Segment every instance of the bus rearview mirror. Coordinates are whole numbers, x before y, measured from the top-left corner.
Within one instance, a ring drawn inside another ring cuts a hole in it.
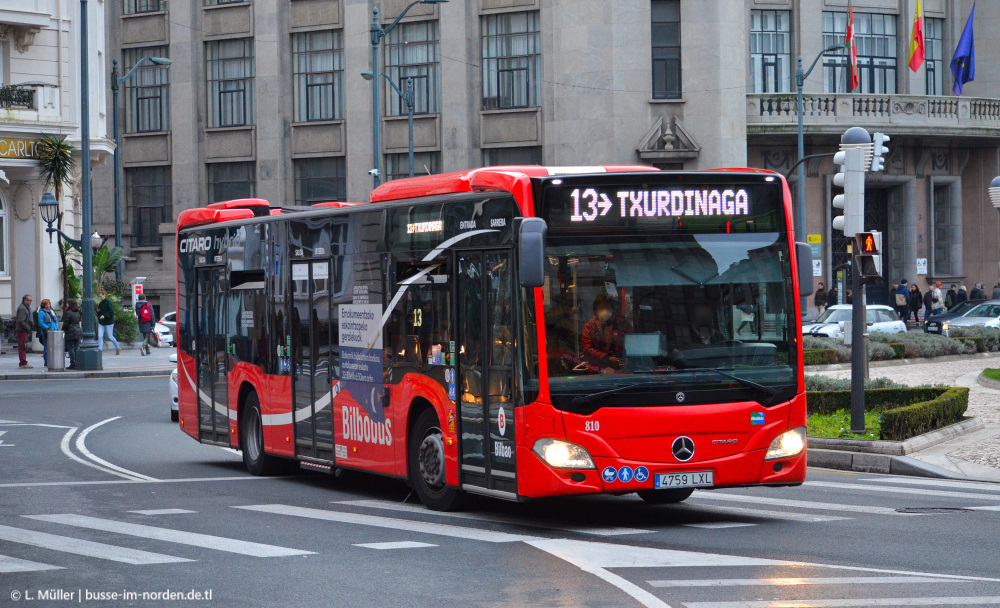
[[[800,298],[813,294],[812,253],[811,246],[807,243],[795,242],[798,271]]]
[[[547,232],[547,226],[545,221],[539,218],[524,218],[521,222],[518,235],[520,283],[521,287],[540,287],[544,285],[545,267],[545,244]]]

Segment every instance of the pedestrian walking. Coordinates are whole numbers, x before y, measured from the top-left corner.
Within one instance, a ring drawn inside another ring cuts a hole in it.
[[[920,310],[923,305],[923,296],[916,283],[915,283],[910,286],[909,306],[912,313],[914,322],[918,325],[920,321],[919,314]]]
[[[37,312],[39,329],[38,337],[43,346],[43,365],[47,366],[48,358],[48,331],[59,331],[59,322],[58,318],[52,310],[51,301],[48,299],[43,299]]]
[[[30,336],[32,329],[32,319],[31,304],[33,300],[31,296],[26,294],[22,296],[22,301],[16,311],[16,316],[15,327],[17,342],[19,362],[19,368],[31,368],[27,361],[27,342]]]
[[[970,300],[981,300],[986,299],[986,295],[984,289],[983,283],[976,283],[972,291],[970,292],[969,297]]]
[[[992,299],[1000,299],[1000,284],[999,282],[993,290],[992,295]]]
[[[894,294],[895,309],[900,318],[907,322],[909,321],[909,296],[908,281],[904,278],[895,289]]]
[[[106,338],[111,341],[116,350],[115,355],[120,355],[121,350],[118,342],[114,336],[114,312],[112,302],[108,298],[105,290],[101,289],[98,294],[99,298],[99,304],[97,305],[98,327],[98,350],[103,351],[104,342]]]
[[[853,304],[853,295],[851,290],[847,290],[845,299],[845,303],[848,304]]]
[[[931,303],[929,316],[940,314],[944,311],[944,297],[941,291],[942,282],[938,281],[933,285],[929,291],[931,295],[930,301]],[[927,302],[925,300],[925,307],[927,306]]]
[[[828,309],[832,306],[839,304],[838,291],[836,284],[834,284],[829,290],[827,294],[827,303],[826,308]]]
[[[944,304],[944,308],[949,309],[954,306],[956,302],[957,292],[955,284],[951,284],[948,290],[945,295]]]
[[[70,364],[67,369],[76,369],[76,362],[77,350],[82,339],[81,314],[78,304],[74,299],[67,300],[65,309],[63,315],[63,327],[65,334],[65,347],[70,359]]]
[[[139,324],[139,330],[143,338],[140,350],[140,354],[144,356],[151,354],[150,349],[150,340],[155,324],[152,305],[143,298],[135,303],[135,308]]]
[[[827,305],[827,298],[828,294],[824,282],[819,282],[814,297],[814,305],[816,306],[817,310],[820,315],[824,312],[824,309]]]
[[[955,305],[957,305],[965,302],[969,299],[967,291],[965,285],[961,285],[956,295],[955,300]]]

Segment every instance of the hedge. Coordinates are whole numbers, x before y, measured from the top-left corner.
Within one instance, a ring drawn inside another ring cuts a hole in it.
[[[949,336],[953,338],[970,337],[980,338],[984,340],[985,351],[992,352],[1000,351],[1000,329],[982,326],[963,326],[953,328],[949,330]]]
[[[808,393],[831,391],[849,391],[851,386],[851,378],[832,378],[824,376],[809,374],[804,375],[805,383],[805,388]],[[900,384],[884,377],[866,379],[864,383],[865,389],[905,388],[907,385]]]
[[[894,350],[895,356],[894,358],[899,359],[904,358],[905,354],[905,345],[901,343],[897,343],[890,343],[887,345]]]
[[[986,352],[987,348],[985,339],[980,337],[973,337],[957,336],[952,339],[964,342],[968,342],[974,344],[976,348],[976,352],[981,353]]]
[[[967,409],[969,388],[963,387],[937,387],[933,388],[901,388],[869,389],[865,391],[866,410],[882,412],[882,439],[899,441],[959,422]],[[815,392],[807,393],[807,411],[811,414],[829,414],[841,409],[850,409],[851,392],[845,391]]]
[[[837,352],[833,349],[803,349],[803,365],[820,365],[837,363]]]

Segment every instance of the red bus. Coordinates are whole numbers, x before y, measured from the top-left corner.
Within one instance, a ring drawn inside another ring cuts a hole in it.
[[[488,168],[388,182],[374,191],[369,202],[277,208],[260,199],[240,200],[184,211],[178,219],[177,259],[179,414],[181,430],[201,442],[237,448],[251,474],[270,474],[290,461],[310,470],[356,469],[406,479],[430,509],[455,509],[467,492],[514,500],[558,495],[635,492],[651,503],[681,502],[697,488],[800,485],[806,473],[805,399],[800,334],[800,288],[812,288],[809,247],[795,244],[790,226],[790,194],[782,175],[746,169],[675,173],[634,166],[558,168],[526,167]]]

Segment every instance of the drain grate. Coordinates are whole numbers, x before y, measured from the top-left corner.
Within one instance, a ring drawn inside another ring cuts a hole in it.
[[[908,507],[896,509],[897,512],[911,514],[943,514],[961,512],[971,512],[973,509],[954,507]]]

